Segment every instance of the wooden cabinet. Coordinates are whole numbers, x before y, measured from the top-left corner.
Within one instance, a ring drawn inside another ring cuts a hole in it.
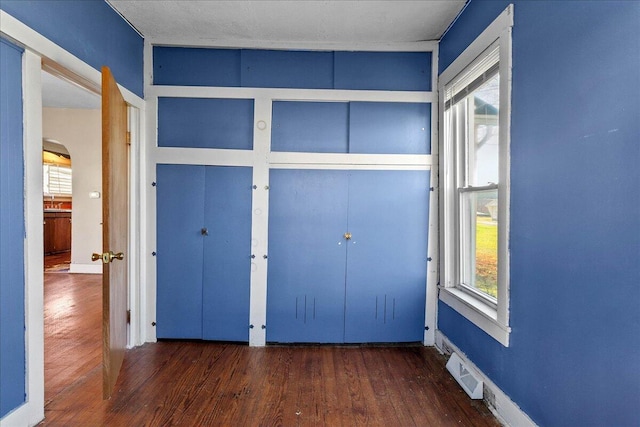
[[[49,254],[65,252],[71,250],[71,212],[44,212],[44,253]]]

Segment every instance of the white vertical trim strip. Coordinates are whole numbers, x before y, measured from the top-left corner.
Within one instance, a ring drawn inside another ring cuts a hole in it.
[[[506,27],[500,35],[500,68],[499,72],[501,84],[505,89],[500,91],[499,132],[499,174],[501,182],[498,189],[499,204],[498,209],[499,226],[498,241],[498,256],[500,261],[498,265],[498,294],[497,321],[503,325],[509,325],[510,287],[510,253],[509,248],[510,222],[510,136],[512,71],[512,54],[511,27]],[[513,16],[512,12],[509,16]]]
[[[268,234],[269,192],[269,159],[271,144],[271,132],[272,104],[270,99],[264,98],[255,99],[254,119],[253,184],[257,187],[253,190],[252,205],[252,239],[251,246],[252,254],[256,256],[251,263],[250,321],[251,325],[249,342],[250,346],[264,346],[266,342],[266,330],[262,327],[266,325],[267,295],[267,279],[268,257]]]
[[[155,164],[152,159],[152,151],[155,146],[157,126],[157,98],[145,96],[144,126],[141,127],[142,134],[140,138],[140,217],[143,224],[140,231],[141,282],[141,300],[140,305],[141,313],[140,318],[141,342],[156,342],[156,329],[152,324],[156,318],[156,258],[151,255],[155,251],[156,205],[156,193],[151,184],[155,179]],[[145,39],[144,48],[144,78],[145,92],[152,83],[152,47]]]
[[[42,198],[43,191],[42,168],[42,122],[41,57],[26,49],[23,56],[23,104],[25,219],[26,236],[25,243],[25,295],[26,373],[26,397],[29,407],[29,424],[34,425],[44,418],[44,315],[43,307],[44,273],[43,238],[42,225],[43,221]]]
[[[156,242],[156,199],[157,192],[152,183],[156,181],[156,164],[153,158],[153,153],[157,139],[157,98],[148,98],[146,114],[146,135],[144,152],[146,169],[144,174],[145,178],[141,184],[145,200],[144,207],[145,211],[143,216],[146,220],[144,231],[146,245],[143,249],[143,257],[146,261],[146,300],[144,305],[146,313],[144,320],[145,342],[155,342],[157,338],[155,325],[156,319],[157,277],[157,259],[153,254],[157,251]]]
[[[438,97],[438,47],[432,51],[432,89],[435,101],[431,105],[431,164],[430,185],[434,190],[429,193],[429,227],[427,256],[431,258],[427,265],[424,345],[429,346],[434,345],[437,326],[437,310],[439,271],[439,249],[438,204],[439,172],[438,155],[439,149],[438,124],[439,105],[437,101]]]
[[[130,135],[129,160],[129,185],[130,189],[129,202],[129,253],[128,257],[129,279],[129,303],[130,317],[128,347],[134,347],[143,343],[141,336],[141,303],[143,291],[142,286],[142,264],[140,232],[141,231],[140,198],[141,194],[140,183],[142,179],[140,155],[141,151],[141,118],[144,113],[131,105],[128,109],[128,124]]]

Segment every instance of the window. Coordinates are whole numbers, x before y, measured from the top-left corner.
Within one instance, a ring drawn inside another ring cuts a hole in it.
[[[442,221],[443,228],[442,250],[443,266],[440,299],[449,305],[504,345],[508,347],[510,327],[508,322],[509,294],[509,149],[511,58],[511,28],[514,24],[511,5],[440,75],[441,126],[443,210]]]
[[[43,193],[46,195],[59,195],[72,196],[72,169],[69,167],[50,164],[43,164]]]

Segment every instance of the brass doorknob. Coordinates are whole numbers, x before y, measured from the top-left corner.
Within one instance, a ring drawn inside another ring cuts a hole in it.
[[[113,261],[113,259],[123,260],[124,256],[123,252],[119,252],[115,254],[114,253],[110,251],[109,254],[110,261]]]
[[[124,256],[123,252],[115,253],[115,254],[111,251],[100,254],[96,253],[93,253],[91,258],[93,262],[94,261],[102,260],[103,264],[107,264],[113,261],[114,259],[123,260]]]
[[[350,232],[346,232],[344,235],[344,237],[346,240],[350,240],[352,238],[352,234]]]

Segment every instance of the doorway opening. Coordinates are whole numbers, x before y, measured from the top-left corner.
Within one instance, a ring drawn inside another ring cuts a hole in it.
[[[66,79],[42,70],[43,199],[44,287],[44,378],[45,410],[65,409],[55,406],[67,392],[78,393],[79,384],[85,384],[87,378],[98,385],[97,390],[82,389],[81,394],[100,395],[102,352],[102,267],[91,261],[91,253],[102,248],[101,151],[101,97]]]

